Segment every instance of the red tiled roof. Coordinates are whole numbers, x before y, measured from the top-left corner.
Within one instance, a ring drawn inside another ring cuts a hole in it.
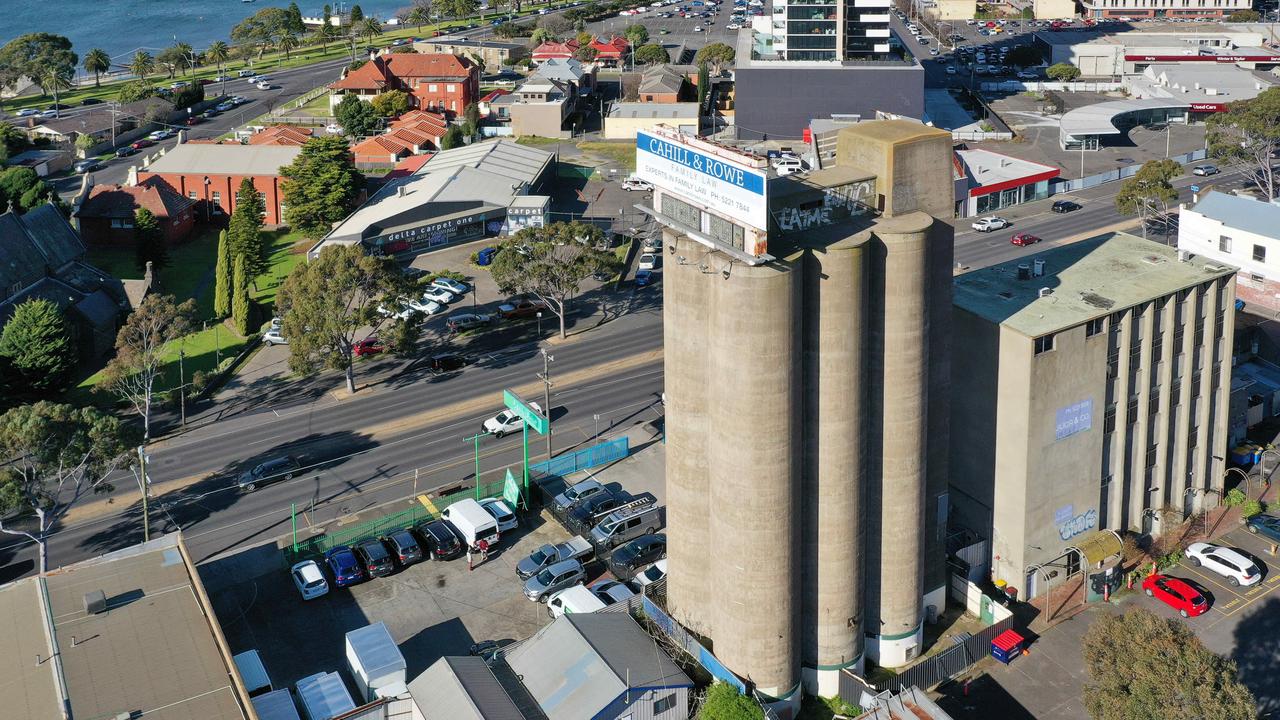
[[[380,90],[395,85],[396,79],[402,82],[414,78],[464,79],[469,77],[474,64],[469,58],[445,53],[403,53],[378,56],[329,86],[334,89],[353,90]]]
[[[351,151],[356,155],[378,154],[382,152],[398,155],[405,152],[412,153],[412,148],[401,141],[386,135],[380,135],[371,137],[352,146]]]
[[[77,213],[78,218],[120,218],[133,217],[137,209],[146,208],[159,219],[172,218],[199,201],[181,195],[160,178],[151,178],[137,186],[109,185],[99,185],[92,188],[89,196]]]
[[[275,125],[267,128],[260,132],[256,133],[249,138],[248,145],[279,145],[300,146],[310,139],[313,133],[313,129],[286,125]]]
[[[597,56],[611,58],[620,57],[630,48],[630,44],[624,37],[614,37],[607,41],[603,41],[598,38],[593,39],[589,46],[597,50]]]
[[[571,39],[564,42],[546,41],[533,50],[531,55],[533,59],[556,57],[568,58],[573,56],[580,46],[576,39]]]
[[[398,128],[387,134],[398,141],[405,142],[417,147],[422,147],[428,144],[436,144],[441,136],[438,134],[430,134],[411,128]]]
[[[442,132],[447,129],[448,122],[442,114],[424,110],[412,110],[389,124],[390,128],[407,127],[416,127],[425,126],[437,128]]]
[[[506,95],[512,94],[512,91],[505,89],[495,89],[481,98],[481,102],[491,102],[497,98]]]

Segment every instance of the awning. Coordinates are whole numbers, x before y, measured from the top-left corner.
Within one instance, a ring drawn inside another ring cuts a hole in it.
[[[1089,565],[1094,565],[1114,555],[1119,555],[1122,551],[1122,542],[1118,534],[1110,530],[1100,530],[1091,533],[1073,545]]]

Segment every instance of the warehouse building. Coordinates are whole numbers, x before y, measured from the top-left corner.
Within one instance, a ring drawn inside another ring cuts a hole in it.
[[[902,666],[923,652],[923,622],[944,608],[946,583],[942,538],[947,512],[946,487],[949,326],[950,303],[953,195],[951,134],[909,121],[884,119],[842,128],[833,166],[776,178],[763,157],[702,141],[667,128],[637,137],[637,174],[655,184],[653,207],[641,207],[663,226],[669,576],[666,597],[674,618],[711,641],[716,656],[727,668],[779,703],[799,703],[802,679],[810,692],[833,695],[841,669],[860,670],[866,657],[886,667]]]
[[[1079,547],[1098,531],[1156,533],[1217,502],[1224,486],[1236,269],[1126,234],[1113,233],[961,275],[955,279],[953,332],[966,340],[953,349],[953,383],[951,490],[954,523],[975,531],[990,541],[992,579],[1019,589],[1022,597],[1036,597],[1079,566],[1085,554]]]

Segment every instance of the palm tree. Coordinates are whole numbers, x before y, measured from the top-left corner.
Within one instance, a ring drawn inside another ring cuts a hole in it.
[[[222,74],[222,65],[230,56],[230,48],[226,42],[220,41],[214,41],[208,48],[205,53],[206,61],[215,63],[218,69],[219,76]]]
[[[414,5],[412,9],[405,15],[405,22],[414,25],[420,34],[423,25],[430,22],[430,13],[428,9],[421,5]]]
[[[51,65],[45,67],[40,74],[39,83],[46,94],[50,91],[53,91],[55,115],[60,117],[59,91],[71,88],[74,66]]]
[[[290,51],[298,46],[298,39],[296,35],[291,32],[286,31],[281,36],[277,44],[279,48],[285,52],[286,56],[286,60],[290,59]]]
[[[102,49],[94,48],[85,55],[83,62],[83,66],[84,70],[94,74],[95,78],[95,87],[100,87],[100,74],[108,71],[110,67],[110,56]]]
[[[150,73],[154,70],[155,64],[153,56],[149,52],[142,50],[138,50],[134,55],[128,66],[129,71],[135,75],[140,79],[145,81]]]
[[[328,42],[335,40],[339,29],[329,24],[323,24],[316,31],[316,35],[322,44],[322,52],[327,52],[327,46]]]
[[[359,29],[359,34],[365,38],[366,42],[371,42],[375,38],[383,34],[383,30],[381,21],[373,17],[362,19]]]

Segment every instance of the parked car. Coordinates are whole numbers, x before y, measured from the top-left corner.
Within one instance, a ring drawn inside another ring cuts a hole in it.
[[[640,255],[638,267],[641,270],[655,270],[660,261],[660,256],[655,254],[649,254],[648,253]]]
[[[652,270],[642,269],[636,272],[634,280],[637,287],[644,287],[652,283],[653,279],[653,274]]]
[[[666,541],[665,534],[657,533],[639,537],[623,545],[613,552],[608,561],[608,568],[617,578],[626,580],[630,579],[643,567],[666,557]]]
[[[437,288],[441,288],[455,295],[460,296],[464,294],[469,288],[465,283],[449,278],[441,277],[433,279],[431,286]]]
[[[446,307],[440,303],[433,300],[423,298],[408,301],[405,305],[406,309],[422,313],[428,316],[439,314],[445,311]]]
[[[1256,514],[1246,519],[1245,526],[1248,531],[1255,534],[1259,534],[1271,540],[1280,542],[1280,517],[1274,515],[1264,514]]]
[[[547,310],[547,305],[540,300],[524,299],[512,300],[498,306],[498,315],[506,319],[514,319],[532,317],[536,316],[540,312]]]
[[[390,533],[382,539],[384,543],[396,564],[402,568],[417,563],[423,559],[423,553],[421,545],[411,532],[406,529],[399,529]]]
[[[516,566],[516,575],[523,580],[531,577],[550,565],[569,560],[577,560],[581,562],[591,555],[592,549],[590,543],[580,536],[575,536],[568,541],[557,544],[544,544],[527,556],[519,561]]]
[[[499,438],[509,433],[521,430],[525,422],[513,411],[508,409],[485,421],[482,426],[483,431],[494,435]],[[543,411],[536,402],[530,402],[529,406],[539,412]]]
[[[325,595],[328,591],[328,583],[318,565],[314,560],[305,560],[292,566],[291,573],[294,583],[304,600],[310,600]]]
[[[327,566],[334,579],[334,586],[339,587],[348,587],[366,579],[365,572],[356,556],[349,546],[341,545],[326,551],[324,557]]]
[[[85,174],[105,167],[101,162],[95,159],[89,159],[76,162],[73,167],[75,173],[80,174]]]
[[[643,591],[643,588],[666,577],[667,565],[667,561],[665,558],[657,561],[653,564],[636,574],[630,582],[633,587],[639,591]]]
[[[1027,246],[1032,245],[1041,241],[1040,237],[1027,233],[1017,233],[1012,236],[1011,243],[1016,246]]]
[[[629,191],[651,191],[653,188],[652,184],[635,176],[631,176],[623,180],[621,184],[622,189]]]
[[[453,293],[443,288],[432,286],[424,291],[422,295],[422,299],[445,305],[453,302],[459,299]]]
[[[357,342],[353,346],[353,354],[358,357],[380,354],[386,350],[385,345],[377,338],[371,336]]]
[[[446,323],[447,329],[452,332],[456,332],[469,330],[490,325],[492,321],[492,316],[487,314],[466,313],[453,316],[448,319]]]
[[[464,549],[461,542],[460,537],[447,521],[439,520],[420,523],[414,528],[414,532],[422,542],[425,555],[434,560],[447,560],[455,558],[461,555]]]
[[[622,499],[607,489],[603,492],[596,493],[577,502],[565,513],[564,524],[573,532],[588,535],[598,522],[604,518],[608,513],[622,504]]]
[[[1147,577],[1142,583],[1143,590],[1149,597],[1153,597],[1168,605],[1179,612],[1182,617],[1187,618],[1202,615],[1208,610],[1208,603],[1205,597],[1197,590],[1185,581],[1178,578],[1161,574],[1155,574]]]
[[[524,593],[527,598],[536,602],[542,601],[551,594],[559,590],[581,582],[586,577],[582,565],[576,560],[568,560],[563,562],[556,563],[548,567],[526,580],[524,587]]]
[[[381,540],[372,538],[357,542],[353,549],[364,570],[370,578],[375,578],[390,575],[394,570],[394,564],[390,554]]]
[[[1074,201],[1066,200],[1060,200],[1054,202],[1051,207],[1051,212],[1062,214],[1072,212],[1081,208],[1082,206]]]
[[[606,606],[625,601],[637,594],[633,589],[623,582],[616,580],[601,580],[590,587],[591,592],[597,596]]]
[[[124,146],[126,147],[117,148],[114,155],[119,158],[130,156],[137,153],[137,149],[131,146]]]
[[[1034,72],[1024,70],[1017,73],[1016,77],[1023,80],[1033,81],[1038,79],[1038,75]]]
[[[295,458],[286,455],[267,460],[240,475],[237,481],[238,488],[246,492],[251,492],[262,486],[276,482],[291,480],[300,470],[300,464]]]
[[[155,142],[149,139],[144,138],[134,142],[129,147],[135,150],[135,151],[154,146]]]
[[[39,110],[32,108],[26,108],[20,110],[16,112],[16,117],[27,117],[36,116],[40,114]]]
[[[1262,577],[1261,571],[1251,558],[1234,549],[1197,541],[1188,546],[1184,553],[1192,565],[1204,568],[1223,576],[1232,586],[1251,586],[1261,581]]]
[[[1010,223],[1004,218],[997,216],[990,216],[992,217],[982,218],[972,223],[972,228],[977,231],[982,232],[990,232],[1009,227]]]
[[[288,343],[287,339],[282,334],[280,328],[274,326],[262,335],[262,341],[268,345],[273,346],[279,344],[287,345]]]
[[[488,498],[480,501],[481,507],[497,521],[499,533],[504,533],[515,530],[518,526],[518,520],[515,514],[507,504],[501,498]]]
[[[1196,176],[1210,176],[1219,174],[1220,170],[1215,165],[1209,164],[1195,166],[1192,171],[1192,174]]]
[[[601,492],[607,492],[607,488],[601,483],[593,478],[589,478],[572,485],[566,485],[566,489],[553,499],[552,514],[560,516],[564,515],[570,507],[579,501]]]

